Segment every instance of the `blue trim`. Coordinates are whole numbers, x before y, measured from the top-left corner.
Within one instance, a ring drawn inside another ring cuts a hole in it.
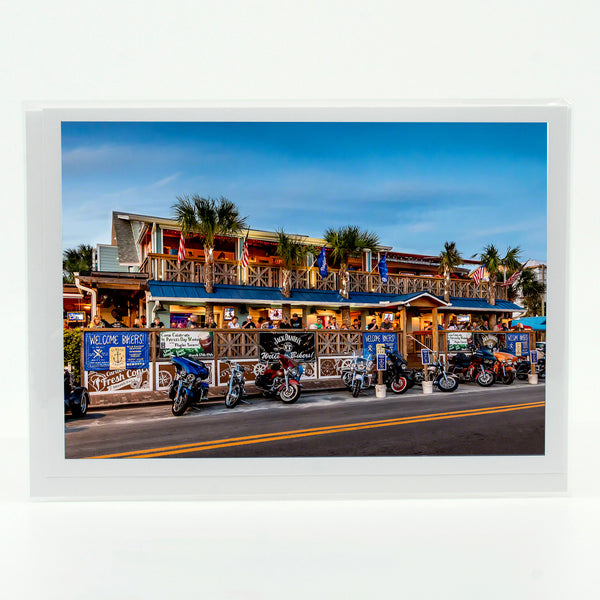
[[[214,294],[207,294],[204,284],[180,282],[166,282],[151,280],[148,284],[153,298],[167,299],[171,298],[186,299],[190,301],[223,301],[227,302],[248,301],[266,301],[280,304],[291,301],[304,303],[310,305],[317,305],[321,303],[333,303],[341,305],[364,304],[385,308],[381,301],[392,305],[404,303],[421,296],[427,295],[440,301],[440,307],[445,308],[442,298],[425,291],[421,291],[402,295],[362,292],[352,292],[349,299],[342,298],[337,291],[323,290],[291,289],[292,294],[290,298],[285,298],[282,294],[280,288],[238,285],[214,285]],[[496,306],[491,306],[486,300],[469,298],[451,297],[449,309],[483,309],[501,311],[517,311],[523,309],[513,303],[502,300],[496,300]]]

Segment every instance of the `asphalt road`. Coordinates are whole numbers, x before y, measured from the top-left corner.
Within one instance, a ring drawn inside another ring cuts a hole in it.
[[[392,456],[536,455],[544,454],[545,386],[516,383],[510,386],[496,386],[484,389],[474,384],[461,385],[457,392],[423,395],[419,386],[400,396],[389,393],[386,399],[377,399],[372,389],[355,399],[346,391],[305,393],[294,405],[285,405],[275,400],[254,398],[234,409],[226,409],[222,401],[214,401],[187,411],[183,417],[173,417],[169,405],[107,410],[89,413],[82,419],[66,418],[65,429],[66,458],[255,457]]]

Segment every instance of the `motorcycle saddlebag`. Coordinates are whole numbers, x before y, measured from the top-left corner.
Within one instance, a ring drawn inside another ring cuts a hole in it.
[[[467,366],[469,365],[471,361],[470,357],[463,353],[457,353],[454,360],[456,365],[459,366]]]
[[[256,376],[255,381],[255,385],[259,387],[264,387],[266,382],[265,379],[266,379],[264,375],[261,374],[261,375]]]

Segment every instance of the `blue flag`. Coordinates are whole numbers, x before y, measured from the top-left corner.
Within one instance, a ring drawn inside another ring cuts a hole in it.
[[[384,255],[380,260],[378,264],[378,267],[381,280],[384,284],[388,282],[388,272],[386,260],[386,256]]]
[[[319,273],[322,278],[326,278],[328,276],[326,256],[325,247],[322,247],[321,251],[317,259],[319,271]]]

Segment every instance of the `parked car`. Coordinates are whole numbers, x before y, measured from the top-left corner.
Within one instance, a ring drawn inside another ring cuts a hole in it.
[[[73,385],[73,377],[71,373],[68,369],[64,369],[64,402],[65,412],[70,411],[74,417],[81,417],[86,414],[89,406],[89,395],[88,390],[84,387],[77,387]]]

